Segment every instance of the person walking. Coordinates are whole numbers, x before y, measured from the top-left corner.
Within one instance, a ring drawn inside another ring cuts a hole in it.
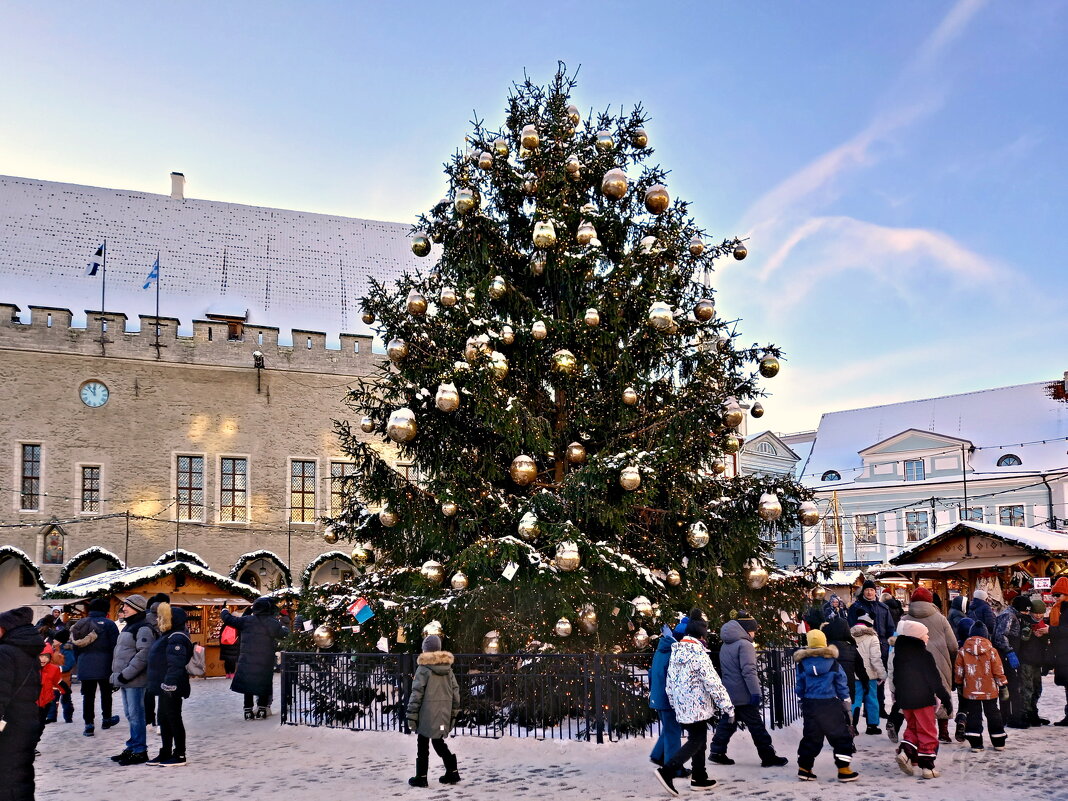
[[[895,627],[889,608],[878,599],[879,594],[875,583],[869,579],[864,582],[853,604],[848,610],[848,620],[850,627],[856,626],[860,614],[867,614],[873,619],[873,627],[879,640],[880,647],[883,664],[887,664],[889,652],[889,638],[894,635]],[[881,717],[886,717],[883,685],[879,685],[877,689]]]
[[[220,633],[220,657],[223,661],[226,678],[233,679],[240,654],[240,632],[234,627],[224,624]]]
[[[689,616],[682,618],[674,630],[665,625],[653,657],[649,675],[650,689],[650,708],[656,710],[661,724],[660,734],[650,755],[650,761],[661,767],[681,748],[681,737],[682,729],[668,700],[666,688],[668,667],[673,644],[684,637]],[[689,770],[681,769],[677,777],[684,778],[689,777]]]
[[[762,767],[781,767],[787,765],[789,760],[776,754],[772,739],[766,728],[761,711],[763,692],[760,684],[753,636],[759,625],[751,615],[743,613],[737,619],[728,621],[721,627],[720,636],[723,644],[720,651],[720,677],[734,707],[734,717],[722,716],[718,723],[710,746],[709,761],[722,765],[736,764],[726,753],[731,738],[741,724],[747,727],[760,758]]]
[[[977,622],[983,623],[988,632],[993,632],[995,625],[995,616],[989,602],[989,596],[987,591],[981,588],[974,591],[967,615]]]
[[[933,779],[941,776],[935,765],[939,746],[938,728],[936,724],[936,708],[938,703],[948,707],[951,703],[951,695],[944,685],[935,658],[927,646],[931,631],[923,623],[903,617],[898,627],[898,632],[889,663],[887,685],[891,698],[904,715],[906,727],[902,733],[896,759],[901,772],[913,776],[917,767],[921,770],[922,779]]]
[[[37,701],[39,717],[39,724],[42,734],[47,724],[55,721],[55,717],[49,718],[49,709],[54,710],[60,691],[61,668],[60,664],[61,658],[50,643],[46,641],[39,656],[41,683],[41,690]]]
[[[1030,726],[1048,725],[1050,721],[1039,716],[1038,701],[1042,692],[1042,674],[1047,665],[1049,654],[1049,627],[1045,620],[1046,606],[1041,597],[1035,596],[1030,599],[1030,608],[1021,618],[1021,641],[1018,653],[1020,664],[1021,693],[1024,719]]]
[[[932,655],[944,688],[948,694],[953,691],[953,674],[958,648],[957,638],[946,618],[933,602],[933,597],[930,591],[923,587],[918,587],[911,596],[908,611],[900,620],[921,623],[928,631],[928,637],[925,641],[927,649]],[[938,740],[944,743],[952,742],[949,732],[949,719],[952,713],[952,703],[948,703],[938,709],[937,716]]]
[[[1051,592],[1053,600],[1050,616],[1050,647],[1053,652],[1055,661],[1054,678],[1056,685],[1064,688],[1066,700],[1063,719],[1054,723],[1055,726],[1068,727],[1068,576],[1061,575],[1053,585]]]
[[[56,633],[53,646],[59,653],[62,658],[60,684],[60,695],[56,705],[62,709],[64,723],[73,723],[74,707],[72,696],[72,689],[73,673],[76,663],[73,646],[70,642],[70,630],[65,628]],[[54,719],[58,719],[58,708],[49,712]]]
[[[977,621],[972,628],[972,635],[958,652],[955,667],[955,681],[962,689],[962,706],[966,716],[966,726],[965,735],[974,753],[984,750],[983,739],[983,717],[985,713],[992,745],[997,752],[1005,748],[1006,736],[998,700],[1002,687],[1006,686],[1007,682],[1000,657],[989,638],[989,633],[984,623]]]
[[[796,664],[795,691],[800,700],[803,720],[803,735],[798,748],[798,779],[804,781],[815,781],[817,777],[813,771],[815,759],[822,749],[825,738],[831,746],[839,782],[855,782],[860,776],[852,767],[852,759],[855,752],[854,740],[850,729],[848,680],[842,667],[837,661],[838,650],[828,644],[824,632],[815,629],[806,634],[807,648],[798,649],[793,656]]]
[[[855,693],[857,681],[866,682],[867,676],[855,642],[850,632],[850,628],[845,618],[837,618],[827,624],[823,630],[829,646],[835,647],[838,652],[837,661],[842,667],[846,675],[852,700]],[[859,714],[855,714],[852,722],[854,730],[859,719]],[[877,638],[874,644],[878,647]]]
[[[107,617],[110,607],[109,598],[103,597],[90,600],[88,607],[88,616],[76,622],[71,629],[71,640],[75,647],[78,678],[81,684],[84,729],[83,734],[88,737],[95,734],[95,699],[99,690],[102,721],[102,729],[108,729],[120,723],[120,716],[112,714],[112,687],[109,681],[114,648],[118,638],[117,625]]]
[[[871,617],[865,613],[858,617],[858,623],[850,631],[857,650],[865,677],[863,681],[857,679],[852,707],[853,725],[858,726],[862,702],[864,709],[867,725],[865,735],[877,735],[883,733],[879,727],[880,711],[878,700],[877,689],[886,679],[886,672],[882,659],[880,647]]]
[[[460,703],[459,687],[452,668],[454,657],[452,653],[442,650],[440,637],[429,634],[423,641],[414,676],[406,712],[408,727],[417,734],[416,774],[407,781],[411,787],[428,787],[429,751],[431,745],[444,764],[445,772],[438,780],[443,784],[457,784],[461,779],[456,758],[445,741],[454,727]]]
[[[187,613],[181,607],[171,607],[169,603],[163,602],[157,608],[160,637],[150,646],[147,669],[147,685],[158,698],[158,719],[162,741],[160,753],[147,763],[167,767],[186,765],[186,734],[182,712],[183,702],[191,693],[187,665],[194,652],[194,646],[186,631]]]
[[[45,644],[33,623],[33,611],[28,605],[0,613],[0,736],[0,775],[5,799],[9,801],[35,801],[35,773],[34,768],[35,750],[41,734],[37,702],[41,692],[41,673],[39,658]]]
[[[250,614],[238,617],[223,608],[221,615],[223,623],[236,629],[240,635],[240,652],[230,690],[244,695],[244,719],[267,718],[270,714],[270,709],[273,698],[273,678],[275,662],[276,643],[286,635],[287,631],[276,618],[277,610],[269,597],[260,597],[253,603]],[[253,709],[254,702],[258,705]]]
[[[121,691],[124,711],[129,727],[130,734],[123,751],[111,758],[121,767],[148,762],[145,692],[148,682],[147,668],[150,649],[157,638],[156,632],[147,620],[147,603],[144,597],[138,594],[132,594],[123,601],[119,611],[125,622],[124,628],[119,634],[112,661],[110,683]]]
[[[1002,693],[1000,703],[1003,720],[1008,728],[1028,728],[1030,724],[1026,722],[1021,692],[1019,649],[1021,637],[1021,614],[1030,609],[1030,600],[1025,596],[1017,595],[995,619],[995,626],[992,642],[999,654],[1007,680],[1007,693]]]
[[[897,624],[904,613],[904,608],[901,602],[889,592],[884,590],[880,598],[883,604],[887,607],[890,612],[895,629]]]
[[[707,638],[707,622],[692,611],[684,636],[673,645],[668,668],[666,688],[667,696],[679,722],[687,733],[687,740],[664,766],[656,768],[655,775],[666,791],[673,795],[679,795],[673,781],[687,761],[691,762],[690,788],[696,790],[708,790],[717,783],[707,775],[705,759],[708,723],[717,707],[727,716],[734,716],[734,706],[709,657],[703,640]]]

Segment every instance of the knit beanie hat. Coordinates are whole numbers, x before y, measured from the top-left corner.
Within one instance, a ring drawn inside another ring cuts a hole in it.
[[[864,625],[868,627],[874,627],[874,621],[870,615],[866,613],[862,613],[864,614],[859,615],[857,619],[858,624]]]
[[[147,608],[147,603],[144,597],[138,594],[133,594],[123,599],[122,603],[138,612],[144,612]]]
[[[704,638],[707,634],[708,626],[707,621],[701,618],[691,616],[686,628],[685,636],[694,637],[699,639]]]
[[[31,607],[27,606],[23,606],[0,613],[0,626],[5,632],[20,626],[33,624],[33,611]]]
[[[746,632],[751,633],[755,631],[758,627],[758,622],[748,613],[740,612],[736,620]]]
[[[876,585],[874,581],[870,579],[863,581],[862,592],[868,589],[877,589]]]
[[[931,603],[933,602],[933,597],[931,591],[926,588],[921,586],[916,589],[911,596],[910,601],[921,601]]]
[[[680,639],[686,635],[686,631],[689,620],[689,616],[684,616],[675,627],[672,631],[673,636],[677,639]]]
[[[442,647],[440,637],[432,634],[424,638],[422,645],[422,652],[435,652],[440,651]]]
[[[818,629],[814,629],[807,632],[806,637],[807,644],[809,648],[823,648],[827,646],[827,638],[823,631]]]
[[[88,610],[91,612],[101,612],[106,613],[110,611],[110,600],[106,597],[99,597],[91,600],[88,605]]]
[[[1068,576],[1060,576],[1053,585],[1050,592],[1054,594],[1068,595]]]
[[[980,589],[976,589],[973,594],[973,599],[980,600],[988,600],[988,594],[986,590]]]
[[[1031,597],[1030,606],[1031,613],[1037,615],[1044,615],[1047,610],[1046,604],[1044,602],[1039,596]]]
[[[986,625],[979,621],[977,621],[970,627],[970,637],[982,637],[988,639],[990,638],[990,632]]]
[[[1012,607],[1019,612],[1028,612],[1031,608],[1031,601],[1029,597],[1025,595],[1018,595],[1012,599]]]
[[[902,636],[913,637],[925,641],[929,638],[929,631],[925,625],[917,621],[909,620],[900,620],[898,627],[898,633]]]
[[[187,613],[183,608],[171,606],[171,631],[183,630],[187,622]]]

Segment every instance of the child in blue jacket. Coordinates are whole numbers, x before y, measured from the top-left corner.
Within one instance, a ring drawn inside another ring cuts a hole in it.
[[[831,744],[839,782],[851,782],[859,779],[859,774],[852,770],[851,763],[855,749],[850,727],[849,709],[851,704],[848,682],[844,669],[837,663],[838,650],[833,646],[828,646],[826,637],[820,629],[807,632],[807,648],[799,649],[794,655],[796,666],[796,692],[801,701],[803,720],[803,736],[798,749],[798,778],[803,781],[817,780],[813,768],[815,759],[822,750],[824,738]]]

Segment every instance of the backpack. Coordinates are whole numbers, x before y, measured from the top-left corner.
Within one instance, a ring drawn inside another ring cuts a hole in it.
[[[236,629],[230,626],[224,626],[220,638],[220,645],[235,645],[238,641],[238,633]]]
[[[193,647],[193,651],[191,656],[186,665],[186,671],[190,676],[199,677],[203,677],[206,672],[206,652],[203,646],[192,643],[191,639],[183,632],[175,632],[183,635],[190,643]]]

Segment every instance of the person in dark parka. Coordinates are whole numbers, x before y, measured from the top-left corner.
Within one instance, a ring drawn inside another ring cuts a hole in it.
[[[33,610],[29,607],[20,607],[0,614],[0,718],[6,723],[0,734],[0,776],[3,782],[3,797],[9,801],[33,801],[35,793],[34,759],[36,746],[41,734],[37,701],[41,691],[41,672],[39,656],[44,647],[44,640],[33,625]]]
[[[855,695],[855,686],[857,681],[866,683],[868,679],[854,639],[850,633],[850,628],[845,619],[837,619],[828,623],[824,629],[824,633],[830,646],[834,646],[838,651],[837,659],[846,674],[849,685],[851,701]]]
[[[973,594],[971,603],[967,615],[976,621],[983,623],[986,627],[988,632],[993,632],[996,625],[994,614],[988,601],[988,593],[982,589],[977,589]]]
[[[661,732],[649,757],[652,762],[662,767],[680,749],[682,729],[668,700],[666,690],[667,672],[671,654],[672,645],[684,636],[689,617],[682,618],[674,630],[665,625],[653,657],[649,674],[650,690],[649,707],[656,710],[661,723]],[[679,777],[688,777],[689,771],[682,770]]]
[[[194,652],[194,646],[185,629],[187,618],[185,610],[163,602],[157,608],[160,635],[150,648],[147,667],[147,686],[158,698],[158,718],[162,743],[160,753],[147,764],[170,766],[186,765],[186,734],[182,713],[183,701],[190,696],[190,685],[187,665]]]
[[[231,691],[244,694],[244,710],[246,719],[269,717],[273,693],[273,675],[277,642],[286,635],[287,631],[276,618],[277,610],[270,598],[260,597],[253,604],[249,615],[237,616],[224,609],[221,616],[223,623],[236,629],[240,637],[240,652],[234,677],[231,684]],[[254,700],[259,705],[253,712]]]
[[[902,603],[895,597],[891,593],[884,591],[880,598],[883,604],[889,609],[893,623],[895,627],[904,613],[904,609]]]
[[[107,617],[111,604],[107,597],[93,598],[88,605],[88,616],[76,622],[71,629],[71,641],[75,646],[77,676],[80,682],[83,708],[84,736],[93,736],[95,732],[95,699],[99,690],[103,730],[110,728],[120,723],[120,716],[112,714],[112,688],[110,681],[112,660],[119,633],[116,624]]]
[[[418,666],[413,679],[406,714],[409,729],[417,734],[416,775],[409,779],[409,785],[416,787],[428,787],[429,749],[432,744],[435,752],[442,760],[446,771],[438,780],[443,784],[454,784],[460,781],[456,756],[451,751],[445,741],[453,729],[460,704],[459,686],[452,669],[454,658],[450,652],[442,650],[440,637],[429,634],[422,643],[422,652],[417,659]]]

